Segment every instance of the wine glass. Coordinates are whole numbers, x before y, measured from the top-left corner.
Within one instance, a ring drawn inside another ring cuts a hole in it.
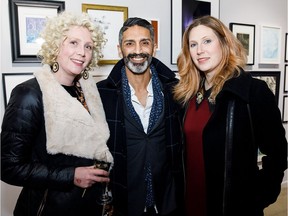
[[[100,205],[103,205],[111,203],[113,198],[112,199],[112,195],[109,193],[108,186],[108,182],[104,182],[103,184],[102,182],[102,192],[101,196],[95,201]],[[100,161],[96,160],[95,163],[95,168],[100,169],[102,169],[108,172],[112,169],[112,164],[108,162],[104,161]]]
[[[102,206],[102,216],[111,216],[113,213],[113,206],[111,205],[112,201],[113,200],[112,195],[108,188],[108,182],[102,182],[101,188],[102,186],[102,192],[100,196],[101,197],[98,197],[96,201],[97,203],[98,204]],[[113,164],[109,162],[108,162],[106,153],[105,155],[105,159],[103,160],[96,160],[95,163],[94,167],[98,169],[102,169],[110,173],[111,170],[113,166]]]

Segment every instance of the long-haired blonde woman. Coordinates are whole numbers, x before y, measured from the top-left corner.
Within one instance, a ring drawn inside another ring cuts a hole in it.
[[[244,71],[246,60],[245,50],[237,39],[221,21],[211,16],[205,16],[195,20],[186,30],[183,36],[183,48],[177,60],[180,78],[180,82],[174,89],[175,99],[180,102],[185,110],[185,114],[183,118],[183,132],[185,136],[186,144],[186,215],[209,216],[238,216],[249,215],[258,216],[263,215],[263,209],[275,201],[280,191],[280,186],[287,164],[287,142],[284,129],[281,122],[280,112],[275,101],[275,97],[264,81],[253,79],[250,74]],[[262,169],[257,168],[257,157],[258,149],[265,155],[262,159]]]

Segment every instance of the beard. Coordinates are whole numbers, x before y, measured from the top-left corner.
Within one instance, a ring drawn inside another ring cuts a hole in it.
[[[128,56],[124,57],[124,60],[125,64],[129,69],[131,71],[136,74],[141,74],[145,72],[150,65],[152,61],[152,56],[148,54],[144,53],[137,54],[133,53],[134,54],[128,54]],[[135,58],[136,57],[146,58],[146,60],[142,63],[135,63],[130,60],[131,58]]]

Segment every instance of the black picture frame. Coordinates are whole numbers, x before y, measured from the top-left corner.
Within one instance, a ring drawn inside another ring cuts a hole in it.
[[[288,123],[288,95],[284,95],[283,98],[283,102],[282,117],[282,123]]]
[[[288,91],[288,67],[287,63],[284,67],[284,92],[287,93]]]
[[[46,17],[56,16],[60,12],[65,10],[65,1],[37,1],[9,0],[10,31],[11,33],[12,60],[13,63],[37,63],[41,61],[37,57],[37,53],[40,47],[40,45],[34,42],[36,37],[44,26]],[[33,25],[33,28],[27,28],[29,23],[29,27]]]
[[[279,96],[280,78],[280,71],[250,71],[251,75],[255,78],[260,79],[266,82],[268,86],[274,94],[275,96],[276,103],[278,104],[279,100]]]
[[[242,44],[247,51],[247,65],[254,65],[255,55],[255,25],[250,24],[236,23],[229,23],[229,28],[235,36]]]
[[[13,89],[19,84],[25,81],[34,77],[32,72],[27,72],[23,73],[2,73],[2,77],[3,95],[5,109],[7,107],[10,97],[10,95]]]
[[[285,36],[285,62],[288,62],[288,33],[286,33]]]

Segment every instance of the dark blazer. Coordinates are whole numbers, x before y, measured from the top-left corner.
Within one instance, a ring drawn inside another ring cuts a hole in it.
[[[285,132],[281,120],[280,112],[275,101],[275,97],[264,81],[252,78],[249,73],[242,72],[239,77],[228,80],[224,85],[222,91],[218,94],[214,111],[203,131],[203,147],[207,189],[208,216],[216,216],[221,215],[238,216],[249,215],[254,216],[263,215],[263,208],[276,201],[278,195],[281,187],[281,183],[287,164],[287,141],[285,137]],[[226,163],[230,168],[225,167],[225,144],[230,143],[232,149],[227,158],[231,158]],[[262,169],[259,170],[257,163],[257,155],[258,149],[265,155],[262,159]],[[252,130],[247,105],[249,103],[252,122]],[[227,178],[225,180],[225,168],[229,170]],[[230,108],[234,109],[231,115],[227,117]],[[223,206],[225,206],[226,215],[223,212]],[[231,131],[227,132],[228,127],[232,127]],[[225,199],[222,197],[225,192]],[[235,105],[230,105],[232,101]]]
[[[111,183],[114,200],[114,206],[116,215],[123,215],[127,216],[127,198],[128,194],[127,187],[127,163],[126,159],[127,155],[126,148],[126,141],[124,120],[123,99],[121,79],[121,69],[124,65],[124,62],[122,58],[114,67],[106,80],[97,83],[98,89],[101,97],[110,131],[110,138],[108,141],[108,146],[114,158],[114,167],[110,175],[111,177]],[[177,200],[180,204],[183,200],[183,189],[184,185],[183,168],[183,152],[180,128],[179,106],[173,101],[172,88],[178,81],[172,71],[157,59],[153,58],[152,63],[155,67],[160,81],[162,83],[165,107],[165,124],[166,144],[167,156],[169,161],[170,169],[176,182],[178,195],[177,196]],[[158,186],[159,188],[164,186],[161,183],[161,179],[157,180],[160,184],[155,187],[156,191]]]

